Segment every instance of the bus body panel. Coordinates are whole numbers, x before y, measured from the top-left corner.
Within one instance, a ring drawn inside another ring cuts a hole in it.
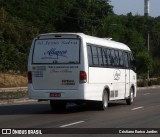
[[[123,99],[124,99],[125,95],[125,70],[123,69],[118,69],[114,68],[116,69],[108,68],[102,68],[90,67],[89,70],[89,84],[97,86],[100,82],[101,84],[103,88],[103,89],[100,90],[103,91],[105,86],[111,87],[110,88],[110,100]],[[95,90],[98,88],[94,88],[94,91],[98,93],[99,92]],[[120,75],[117,79],[118,72]]]
[[[69,89],[74,90],[72,89],[77,89],[79,84],[79,65],[69,65],[69,66],[64,65],[58,66],[60,65],[39,65],[41,66],[34,65],[32,71],[32,78],[33,86],[35,90],[53,90],[58,89],[56,90],[63,89]],[[40,68],[45,68],[45,70],[41,69],[40,71]]]

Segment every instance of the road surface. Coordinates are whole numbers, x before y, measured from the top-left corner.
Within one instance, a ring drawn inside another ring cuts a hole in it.
[[[126,105],[125,101],[118,101],[110,103],[107,111],[97,111],[89,108],[85,105],[77,106],[78,105],[69,104],[66,111],[60,112],[55,112],[51,111],[50,107],[48,102],[33,102],[17,104],[9,105],[4,105],[0,106],[0,128],[59,128],[57,129],[64,128],[160,128],[160,88],[158,88],[138,90],[137,95],[132,105]],[[62,136],[75,136],[73,135],[56,135],[57,137]],[[87,137],[90,136],[99,136],[97,135],[93,135],[82,135]],[[135,136],[142,136],[141,134]],[[119,136],[117,135],[111,135],[114,136]],[[158,136],[157,134],[153,136]],[[78,137],[79,135],[75,135]],[[121,135],[124,136],[126,135]]]

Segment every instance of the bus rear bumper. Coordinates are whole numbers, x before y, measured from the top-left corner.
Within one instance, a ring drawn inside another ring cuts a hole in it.
[[[30,99],[45,100],[83,100],[85,99],[84,95],[84,91],[79,89],[77,90],[35,90],[32,85],[33,84],[29,84],[28,87],[28,95]],[[55,92],[55,97],[54,95]]]

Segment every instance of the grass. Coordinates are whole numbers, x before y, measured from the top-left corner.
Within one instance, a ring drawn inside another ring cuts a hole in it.
[[[4,88],[15,87],[20,87],[27,86],[27,75],[26,74],[24,75],[13,73],[8,73],[0,72],[0,88]]]
[[[0,72],[0,88],[4,88],[17,87],[24,87],[22,86],[26,87],[27,85],[27,75],[23,75],[14,73],[8,73],[10,72],[4,73],[5,72]],[[15,99],[23,98],[27,97],[27,90],[18,90],[14,91],[1,91],[0,94],[0,100],[2,101],[6,100]]]
[[[14,91],[4,92],[6,91],[2,92],[4,91],[0,92],[0,100],[2,101],[3,100],[16,99],[23,98],[27,97],[27,91],[23,91],[19,90],[20,91]]]

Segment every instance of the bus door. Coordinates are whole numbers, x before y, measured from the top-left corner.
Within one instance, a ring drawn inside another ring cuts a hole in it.
[[[130,67],[129,61],[130,63],[129,59],[130,61],[129,54],[128,52],[124,52],[124,58],[125,72],[125,97],[128,97],[129,96],[130,86],[130,68],[129,65]]]

